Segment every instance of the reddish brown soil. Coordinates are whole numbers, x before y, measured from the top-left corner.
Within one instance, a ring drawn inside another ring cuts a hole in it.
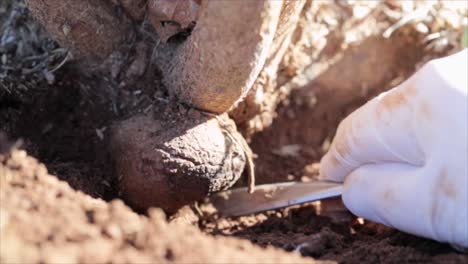
[[[413,73],[416,62],[422,61],[421,47],[402,36],[396,38],[392,41],[379,38],[369,38],[357,47],[351,48],[344,53],[342,58],[310,84],[293,92],[290,97],[278,110],[278,116],[271,127],[253,137],[252,144],[253,151],[260,155],[256,162],[259,182],[273,182],[279,179],[285,181],[294,179],[299,181],[302,176],[313,176],[317,168],[313,166],[306,166],[319,161],[326,149],[324,141],[331,141],[339,122],[346,116],[374,96],[396,84],[394,80],[403,80]],[[281,155],[281,148],[290,145],[299,145],[297,155]]]
[[[220,237],[214,238],[203,234],[195,227],[178,223],[168,224],[162,211],[158,209],[151,209],[146,217],[133,212],[119,200],[108,203],[74,190],[67,184],[48,174],[44,165],[40,164],[33,158],[27,156],[25,151],[15,151],[0,154],[0,196],[1,202],[0,213],[0,263],[186,263],[226,263],[230,262],[247,263],[309,263],[313,262],[297,255],[287,254],[271,247],[267,249],[261,249],[246,241]]]
[[[357,48],[348,51],[338,63],[319,77],[310,86],[294,91],[289,100],[278,111],[278,116],[270,128],[254,136],[252,143],[253,151],[259,155],[256,161],[257,182],[264,183],[281,181],[300,180],[306,181],[318,175],[319,161],[324,152],[324,140],[331,139],[339,121],[374,95],[395,85],[395,81],[402,80],[412,74],[415,69],[414,62],[422,60],[421,48],[411,43],[387,41],[377,38],[367,41]],[[272,245],[290,251],[299,250],[303,256],[308,256],[322,260],[333,260],[342,263],[405,263],[409,262],[428,263],[463,263],[468,261],[468,256],[456,252],[450,246],[410,235],[369,222],[360,225],[354,217],[343,212],[330,212],[329,217],[317,215],[316,206],[303,207],[232,219],[218,219],[210,221],[202,221],[202,227],[210,233],[244,238],[262,246]],[[280,148],[289,145],[300,145],[296,155],[285,155]],[[353,87],[360,87],[363,83],[367,83],[367,87],[360,96],[356,96]],[[360,60],[365,62],[355,67]],[[383,51],[376,56],[377,50]],[[337,207],[332,204],[329,208]]]
[[[141,263],[145,262],[202,263],[281,263],[313,262],[313,259],[338,261],[344,263],[410,263],[468,263],[468,256],[457,252],[447,245],[409,235],[371,223],[361,223],[345,212],[319,216],[314,204],[305,206],[232,219],[216,218],[202,207],[202,216],[187,208],[169,224],[161,211],[155,208],[143,215],[136,214],[120,200],[114,175],[108,153],[109,128],[113,122],[139,109],[143,109],[162,94],[154,94],[155,87],[134,87],[130,89],[116,89],[117,85],[95,76],[77,76],[73,68],[69,66],[60,71],[56,84],[37,89],[28,99],[0,97],[0,127],[12,140],[21,139],[29,157],[23,151],[10,151],[10,144],[0,135],[0,262],[5,263]],[[251,145],[256,155],[257,181],[261,183],[290,180],[306,180],[316,175],[319,161],[340,120],[347,114],[377,93],[394,85],[413,72],[416,63],[423,59],[422,48],[402,38],[398,41],[375,38],[348,50],[342,59],[309,86],[294,91],[289,100],[283,103],[272,126],[253,138]],[[293,143],[297,151],[287,152],[284,147]],[[361,94],[357,97],[355,87],[361,87]],[[46,165],[39,164],[33,157],[38,159]],[[304,257],[291,251],[299,251]]]
[[[341,263],[408,263],[412,262],[423,263],[463,263],[468,260],[468,256],[455,252],[450,246],[405,234],[392,229],[371,223],[360,224],[353,221],[332,222],[328,217],[318,216],[315,212],[314,207],[306,206],[304,207],[232,219],[221,219],[202,225],[211,233],[237,237],[250,240],[255,244],[265,247],[272,246],[286,250],[299,252],[304,256],[312,257],[319,260],[332,260]]]
[[[2,260],[6,262],[141,262],[145,261],[162,262],[301,262],[296,253],[283,253],[271,247],[290,251],[297,250],[304,256],[322,260],[333,260],[345,263],[405,262],[462,263],[468,261],[468,256],[455,252],[450,246],[412,236],[371,223],[359,224],[350,214],[333,219],[317,215],[313,205],[233,219],[200,217],[189,210],[189,216],[180,215],[170,227],[159,210],[152,210],[148,216],[135,214],[120,201],[105,202],[91,197],[102,198],[109,201],[118,197],[107,151],[107,130],[102,132],[102,140],[96,129],[107,127],[122,113],[113,111],[111,97],[102,96],[112,90],[92,88],[105,86],[90,79],[77,78],[70,75],[61,78],[74,81],[64,82],[37,94],[32,102],[2,102],[0,113],[0,127],[12,137],[24,139],[23,147],[46,164],[50,172],[71,186],[48,175],[43,166],[21,152],[13,152],[12,156],[3,155],[1,160],[2,184],[0,189],[2,220],[1,232],[2,238]],[[354,52],[337,65],[335,69],[323,75],[311,86],[294,92],[290,100],[280,108],[278,117],[271,128],[255,136],[252,145],[257,155],[257,180],[261,183],[314,177],[319,165],[309,165],[318,161],[323,152],[321,146],[324,139],[331,136],[339,120],[353,109],[363,103],[367,97],[388,86],[389,82],[402,72],[393,72],[377,80],[370,80],[375,88],[362,96],[348,101],[327,93],[327,88],[337,84],[329,76],[347,67],[358,56],[373,56]],[[297,143],[302,147],[295,156],[281,156],[280,146]],[[261,247],[268,247],[265,251],[242,240],[215,238],[205,235],[186,222],[191,222],[205,233],[246,239]],[[391,69],[401,68],[407,76],[413,69],[413,65],[401,65],[396,60]],[[387,48],[389,58],[400,48],[383,43]],[[406,54],[416,61],[419,57],[415,47]],[[361,80],[375,76],[363,72],[356,75]],[[340,85],[353,85],[351,78]],[[382,44],[378,41],[369,45]]]

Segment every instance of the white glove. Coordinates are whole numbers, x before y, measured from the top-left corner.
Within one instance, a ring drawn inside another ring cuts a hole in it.
[[[467,141],[468,133],[468,54],[466,50],[445,58],[431,61],[405,82],[373,99],[342,121],[329,151],[321,161],[321,179],[344,182],[343,200],[348,209],[357,215],[415,235],[450,243],[456,246],[468,248],[468,145]]]

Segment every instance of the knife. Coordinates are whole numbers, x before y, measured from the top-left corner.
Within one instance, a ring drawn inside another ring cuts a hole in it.
[[[342,193],[342,184],[338,183],[323,181],[315,181],[306,183],[300,182],[288,182],[259,185],[255,186],[255,193],[248,193],[248,187],[243,187],[229,190],[217,193],[213,195],[209,198],[210,201],[221,215],[226,216],[239,216],[277,209],[314,201],[322,199],[340,196]]]

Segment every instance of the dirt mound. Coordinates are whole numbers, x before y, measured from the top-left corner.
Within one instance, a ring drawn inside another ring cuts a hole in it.
[[[0,240],[0,263],[124,263],[128,262],[139,263],[209,263],[224,263],[229,262],[252,263],[311,263],[314,262],[293,254],[288,254],[272,248],[264,249],[254,246],[250,242],[228,238],[207,236],[194,227],[176,223],[168,224],[164,213],[158,209],[150,210],[147,217],[137,214],[118,200],[107,203],[74,190],[67,184],[48,174],[44,165],[27,155],[25,151],[13,150],[12,152],[0,155],[0,187],[1,211]]]

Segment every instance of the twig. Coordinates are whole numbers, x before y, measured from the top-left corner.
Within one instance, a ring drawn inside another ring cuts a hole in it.
[[[233,142],[240,146],[243,151],[246,158],[247,165],[248,187],[248,192],[252,194],[255,190],[255,169],[253,159],[254,159],[254,155],[252,151],[245,140],[241,135],[237,133],[233,133],[233,127],[225,123],[220,116],[216,115],[215,117],[218,121],[225,133],[228,138]]]
[[[435,3],[432,2],[427,5],[421,7],[405,15],[397,22],[386,30],[384,32],[382,35],[385,38],[389,38],[396,30],[414,20],[423,19],[428,13],[431,10]]]

